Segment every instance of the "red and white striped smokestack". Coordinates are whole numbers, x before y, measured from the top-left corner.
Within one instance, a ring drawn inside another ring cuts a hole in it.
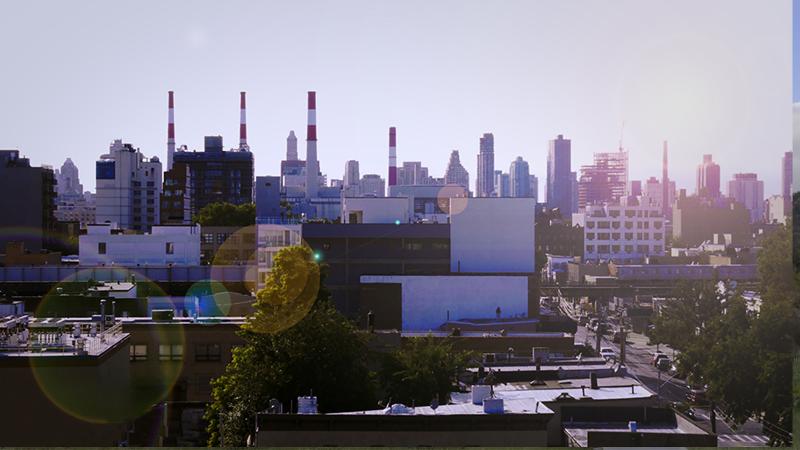
[[[389,127],[389,171],[388,182],[389,186],[393,186],[397,184],[397,173],[396,150],[396,127]]]
[[[246,92],[240,92],[240,139],[239,146],[240,150],[248,150],[247,137],[246,114]]]
[[[168,153],[167,158],[167,170],[171,170],[173,165],[173,161],[175,149],[175,140],[174,117],[174,95],[173,91],[168,91],[168,136],[167,149]]]
[[[319,167],[317,157],[317,140],[316,117],[316,91],[308,91],[308,114],[307,137],[306,172],[306,199],[317,198],[319,183],[318,173],[319,175]]]

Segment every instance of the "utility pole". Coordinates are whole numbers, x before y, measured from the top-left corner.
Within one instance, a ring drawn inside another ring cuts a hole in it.
[[[626,351],[626,336],[627,336],[626,332],[622,331],[620,333],[620,363],[623,364],[625,363]]]
[[[598,356],[600,354],[601,342],[602,335],[604,326],[602,323],[598,323],[595,333],[596,333],[596,352]]]

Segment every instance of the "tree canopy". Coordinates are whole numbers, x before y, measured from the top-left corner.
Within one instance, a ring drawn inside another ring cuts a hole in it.
[[[234,350],[233,357],[224,374],[212,382],[212,402],[207,408],[205,417],[208,423],[209,445],[242,446],[253,432],[255,414],[266,409],[271,399],[278,399],[286,412],[296,403],[296,397],[313,393],[318,398],[319,412],[332,412],[375,407],[374,384],[367,366],[367,351],[365,338],[332,306],[327,290],[321,287],[319,267],[313,262],[310,250],[305,247],[290,247],[279,251],[265,289],[258,293],[255,316],[249,319],[241,333],[246,343]],[[287,320],[288,326],[277,326],[281,318]]]
[[[385,357],[380,374],[380,381],[384,387],[385,393],[392,403],[403,403],[407,405],[428,405],[434,398],[441,404],[447,404],[450,400],[450,394],[456,387],[458,373],[466,367],[471,354],[454,350],[452,341],[429,336],[410,339],[405,345],[393,353]]]
[[[193,222],[198,223],[203,226],[237,226],[242,227],[255,224],[255,219],[256,211],[254,203],[248,203],[240,205],[236,205],[225,202],[218,202],[209,204],[200,209],[197,214],[193,217]]]
[[[679,370],[693,383],[708,385],[708,394],[730,418],[739,423],[753,417],[763,422],[765,432],[775,444],[787,444],[786,431],[792,430],[792,368],[794,338],[797,332],[797,293],[791,271],[791,235],[787,226],[766,238],[758,260],[759,272],[761,279],[761,305],[748,305],[739,292],[719,292],[711,283],[690,283],[680,288],[675,298],[667,301],[656,320],[655,339],[680,351],[677,360]]]

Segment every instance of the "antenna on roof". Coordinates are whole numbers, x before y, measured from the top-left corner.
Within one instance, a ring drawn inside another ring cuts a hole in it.
[[[622,152],[623,150],[623,140],[625,124],[625,120],[622,121],[622,122],[620,134],[619,145],[619,151]]]

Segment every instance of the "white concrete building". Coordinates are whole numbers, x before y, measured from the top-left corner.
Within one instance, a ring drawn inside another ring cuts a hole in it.
[[[158,158],[154,157],[148,160],[130,144],[123,144],[121,140],[115,140],[110,146],[109,153],[101,155],[100,160],[96,162],[96,222],[101,223],[113,223],[124,229],[140,231],[148,231],[155,225],[160,224],[160,198],[162,190],[162,167]]]
[[[151,234],[124,234],[113,224],[96,224],[87,226],[87,234],[79,236],[79,261],[81,266],[141,266],[145,265],[158,266],[174,265],[189,266],[200,264],[200,226],[153,226]]]
[[[383,197],[379,198],[365,197],[343,197],[341,205],[341,213],[342,223],[361,224],[374,224],[409,223],[409,199],[405,197]]]
[[[469,197],[469,192],[466,186],[450,184],[430,184],[422,185],[418,184],[416,185],[401,185],[389,186],[389,197],[407,197],[409,201],[409,214],[412,221],[424,221],[442,223],[447,223],[449,215],[449,204],[451,198],[465,198]]]
[[[440,276],[364,275],[360,280],[362,284],[378,283],[383,284],[401,284],[402,331],[422,331],[433,330],[449,320],[495,318],[497,314],[497,308],[500,308],[500,318],[528,317],[529,309],[529,289],[530,277],[526,275],[462,275]]]
[[[792,212],[784,210],[786,203],[782,195],[772,195],[765,202],[765,219],[767,223],[775,223],[786,224],[788,217]]]
[[[257,224],[257,269],[258,273],[257,278],[257,287],[259,290],[264,287],[268,276],[272,269],[274,257],[277,252],[283,248],[298,245],[302,245],[302,228],[300,224]]]
[[[535,273],[535,198],[450,198],[451,272],[496,273]]]
[[[628,202],[628,204],[587,205],[584,213],[574,213],[572,224],[584,227],[584,261],[613,260],[619,262],[635,262],[652,255],[659,256],[665,253],[665,226],[663,216],[659,207],[650,204],[640,205],[636,202]]]

